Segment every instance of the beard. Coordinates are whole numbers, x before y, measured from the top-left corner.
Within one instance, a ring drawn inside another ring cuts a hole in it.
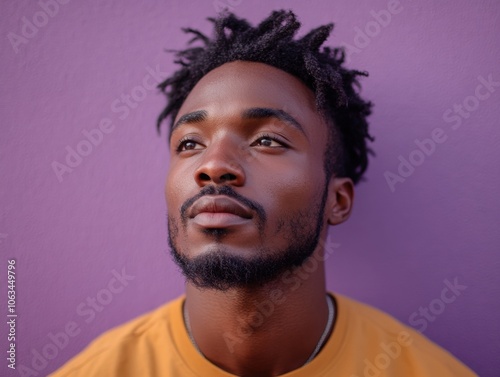
[[[321,232],[323,228],[323,218],[327,195],[326,186],[321,196],[306,210],[299,211],[280,219],[276,236],[280,236],[286,241],[286,245],[280,250],[269,249],[264,244],[256,249],[253,257],[244,257],[231,253],[228,247],[220,243],[226,233],[226,229],[209,229],[205,231],[217,240],[218,246],[211,248],[201,255],[191,258],[178,248],[176,242],[179,230],[178,222],[172,217],[168,216],[168,240],[172,257],[181,270],[186,279],[198,288],[213,289],[223,291],[235,288],[246,288],[259,287],[276,280],[286,271],[299,267],[310,257],[318,245]],[[194,198],[189,199],[186,203],[192,203],[201,196],[213,194],[223,194],[239,200],[256,211],[259,218],[259,230],[262,238],[267,217],[261,205],[239,195],[229,185],[218,188],[207,186]],[[181,208],[181,222],[185,230],[187,222],[185,212]],[[183,204],[183,208],[189,207]]]

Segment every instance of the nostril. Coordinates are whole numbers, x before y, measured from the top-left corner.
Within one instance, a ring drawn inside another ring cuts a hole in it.
[[[224,182],[236,180],[236,176],[235,175],[230,173],[226,173],[220,177],[220,180]]]
[[[205,173],[200,173],[199,178],[202,181],[210,181],[210,179],[209,175],[208,175]]]

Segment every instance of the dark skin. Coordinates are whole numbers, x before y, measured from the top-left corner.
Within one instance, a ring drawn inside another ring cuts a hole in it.
[[[189,257],[210,253],[213,247],[223,247],[225,251],[249,259],[265,246],[265,250],[283,250],[291,237],[281,219],[314,210],[312,203],[318,203],[325,189],[327,194],[320,241],[313,254],[320,261],[317,268],[306,276],[297,274],[293,287],[280,279],[264,285],[235,288],[225,291],[198,288],[188,281],[186,288],[186,307],[194,339],[204,356],[222,369],[240,376],[277,376],[301,367],[312,353],[325,327],[328,315],[324,267],[321,262],[328,226],[342,223],[350,216],[354,191],[351,179],[333,176],[327,183],[323,167],[323,161],[327,138],[327,125],[316,109],[313,92],[298,79],[282,70],[260,63],[238,61],[225,64],[211,71],[200,80],[184,102],[176,119],[170,142],[170,167],[166,184],[166,198],[170,216],[178,228],[177,247]],[[190,218],[183,226],[179,210],[185,201],[194,196],[206,185],[231,185],[239,194],[260,204],[265,210],[267,217],[264,228],[260,230],[256,215],[246,218],[219,210]],[[276,290],[284,293],[270,315],[255,326],[242,326],[243,321],[250,322],[257,304],[269,300]],[[215,228],[224,229],[224,237],[217,237],[205,230]],[[278,110],[278,115],[269,114],[262,116],[263,111],[248,111],[256,108]]]

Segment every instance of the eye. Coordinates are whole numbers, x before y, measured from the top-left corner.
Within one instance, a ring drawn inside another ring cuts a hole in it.
[[[253,146],[257,146],[273,148],[280,148],[287,147],[287,144],[280,139],[279,138],[268,135],[263,135],[259,137],[257,137],[259,138],[250,145]]]
[[[178,152],[202,149],[202,145],[193,139],[187,138],[188,139],[183,139],[180,141],[176,150]]]

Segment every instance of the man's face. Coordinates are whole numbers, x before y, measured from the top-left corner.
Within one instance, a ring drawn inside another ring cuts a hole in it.
[[[166,198],[168,210],[169,240],[174,258],[190,281],[199,286],[222,289],[264,283],[277,278],[284,270],[301,264],[317,247],[319,238],[326,229],[324,211],[328,193],[323,161],[328,131],[323,119],[317,112],[312,91],[293,75],[261,63],[239,61],[225,64],[211,71],[198,82],[181,107],[174,124],[170,142],[170,167],[166,184]]]

